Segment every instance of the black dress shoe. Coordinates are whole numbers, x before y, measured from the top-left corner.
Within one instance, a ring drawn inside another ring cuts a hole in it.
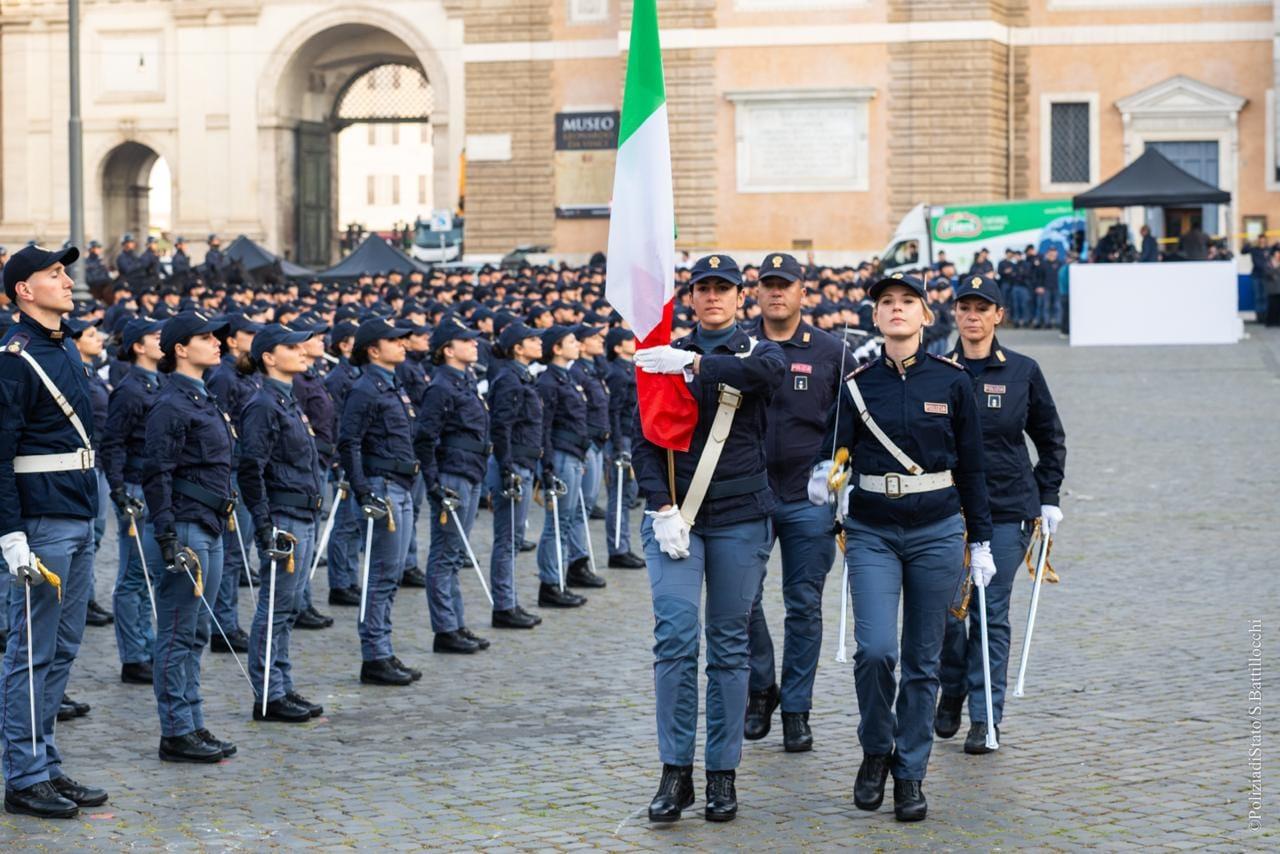
[[[927,803],[922,790],[922,781],[910,780],[900,780],[894,779],[894,813],[897,820],[903,822],[912,822],[924,820],[927,814]]]
[[[74,707],[63,701],[60,705],[56,715],[57,722],[66,722],[77,718]]]
[[[403,686],[411,684],[413,680],[409,673],[395,666],[391,658],[369,661],[364,661],[361,666],[360,681],[365,684],[374,684],[392,686]]]
[[[537,542],[523,541],[519,545],[519,550],[522,554],[536,550],[537,546]]]
[[[604,520],[606,517],[605,511],[598,506],[593,506],[589,512],[589,518],[592,520]]]
[[[309,630],[318,630],[326,628],[330,625],[322,616],[310,609],[306,609],[298,613],[295,619],[294,626],[300,629]]]
[[[335,621],[333,617],[324,614],[318,611],[314,606],[314,605],[307,609],[312,616],[323,621],[325,627],[333,626]]]
[[[224,758],[221,749],[204,741],[195,731],[180,736],[160,738],[159,757],[162,761],[188,763],[217,763]]]
[[[516,608],[493,612],[491,625],[495,628],[506,629],[530,629],[536,626],[537,622],[530,616],[525,614]]]
[[[517,605],[515,609],[517,611],[523,616],[534,621],[534,625],[540,625],[544,620],[538,615],[528,611],[521,606]]]
[[[867,811],[875,811],[882,805],[885,785],[889,774],[891,754],[864,754],[855,782],[854,797],[856,808]]]
[[[490,648],[490,641],[477,635],[467,627],[463,626],[458,629],[458,632],[468,639],[474,642],[482,650]]]
[[[940,697],[935,718],[934,731],[939,738],[948,739],[954,736],[960,727],[962,710],[965,700],[965,696],[951,696],[944,694]]]
[[[694,790],[692,780],[693,765],[683,766],[672,765],[664,763],[659,787],[648,808],[648,814],[650,822],[665,823],[677,821],[681,816],[682,811],[694,803]]]
[[[783,728],[784,748],[786,752],[806,752],[811,750],[813,746],[813,736],[808,722],[809,712],[790,713],[783,711],[781,715]]]
[[[416,567],[408,567],[404,572],[402,576],[401,583],[401,587],[426,588],[427,580],[424,572]]]
[[[335,606],[359,606],[360,602],[360,592],[354,588],[339,588],[329,591],[328,604]]]
[[[5,796],[5,811],[12,814],[30,815],[42,818],[72,818],[78,814],[79,808],[76,803],[62,796],[49,781],[41,781],[23,789],[14,789],[6,787]]]
[[[538,607],[565,608],[572,608],[579,607],[586,603],[587,599],[568,590],[561,591],[557,585],[541,583],[539,588],[538,601]]]
[[[61,703],[72,708],[76,717],[82,717],[88,714],[91,710],[90,704],[78,702],[64,694]]]
[[[94,601],[90,600],[86,610],[86,624],[92,626],[100,627],[110,625],[113,621],[113,615],[105,610]]]
[[[228,758],[236,754],[237,748],[234,743],[227,741],[223,741],[214,736],[207,728],[199,728],[194,733],[206,743],[217,748],[221,751],[223,757]]]
[[[409,675],[412,681],[417,681],[421,679],[423,675],[422,671],[404,664],[398,657],[392,656],[390,660],[395,667]]]
[[[130,662],[121,666],[121,682],[128,684],[142,684],[149,685],[153,684],[153,675],[152,666],[146,662]]]
[[[225,641],[220,633],[215,632],[210,640],[211,651],[219,653],[229,653],[233,651],[243,653],[247,653],[249,646],[249,636],[241,628],[237,628],[228,634]]]
[[[592,588],[603,588],[607,586],[607,581],[590,570],[588,558],[582,557],[570,564],[566,574],[566,582],[568,586]]]
[[[314,718],[321,716],[325,710],[322,705],[311,702],[295,691],[286,692],[285,698],[297,706],[306,709],[311,717]]]
[[[50,783],[59,795],[81,807],[91,807],[103,805],[108,799],[108,792],[103,789],[80,784],[68,776],[62,776],[50,779]]]
[[[460,631],[456,631],[436,633],[433,642],[433,652],[442,653],[472,654],[480,650],[480,646],[476,642],[467,637]]]
[[[964,743],[964,753],[972,755],[981,755],[994,751],[986,745],[987,727],[987,722],[973,721]],[[997,724],[994,731],[997,743],[999,742],[999,729]]]
[[[264,722],[302,723],[310,720],[312,716],[309,710],[295,703],[286,696],[273,701],[269,700],[264,714],[260,698],[253,702],[253,720]]]
[[[618,554],[610,554],[608,561],[608,567],[622,569],[642,569],[646,567],[645,560],[630,552]]]
[[[776,684],[770,686],[767,690],[760,692],[751,692],[748,699],[744,729],[744,739],[749,740],[759,740],[767,736],[771,730],[772,716],[780,701],[780,693]]]
[[[725,822],[732,820],[736,816],[737,806],[735,779],[735,770],[725,771],[706,771],[706,803],[704,809],[704,816],[708,821]]]

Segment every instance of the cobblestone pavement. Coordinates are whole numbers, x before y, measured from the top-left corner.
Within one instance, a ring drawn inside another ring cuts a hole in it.
[[[399,657],[427,671],[424,680],[408,690],[359,685],[354,609],[321,607],[338,618],[332,630],[300,633],[293,647],[299,688],[325,705],[327,715],[307,725],[253,724],[247,687],[230,657],[205,653],[207,721],[216,733],[239,743],[239,755],[214,767],[159,763],[154,702],[149,689],[120,684],[112,630],[90,628],[71,682],[71,695],[94,705],[89,717],[60,726],[59,741],[72,776],[110,789],[110,803],[65,823],[0,815],[0,847],[8,850],[313,848],[418,849],[915,848],[968,850],[1151,847],[1223,850],[1277,850],[1275,783],[1264,789],[1262,830],[1248,830],[1248,620],[1263,620],[1264,690],[1280,628],[1274,513],[1280,503],[1280,337],[1251,325],[1252,338],[1232,347],[1071,350],[1051,333],[1010,333],[1004,343],[1041,359],[1064,416],[1069,442],[1065,521],[1054,557],[1064,582],[1045,591],[1025,699],[1010,698],[999,752],[982,758],[963,755],[959,738],[935,745],[926,786],[931,814],[923,825],[897,825],[889,804],[872,815],[855,810],[850,789],[860,758],[852,666],[833,662],[839,607],[837,584],[829,584],[825,602],[827,636],[816,686],[813,753],[786,755],[777,720],[769,738],[746,746],[738,780],[741,814],[731,825],[708,825],[695,810],[674,826],[651,827],[643,814],[659,772],[654,735],[649,592],[644,572],[605,570],[610,586],[577,612],[551,612],[534,632],[492,632],[475,575],[462,577],[472,626],[493,639],[493,649],[474,657],[434,656],[422,590],[402,591],[395,608],[395,640]],[[1031,588],[1024,580],[1014,590],[1014,669]],[[115,546],[108,538],[99,561],[99,601],[108,602]],[[537,600],[532,554],[520,561],[520,592],[527,604]],[[768,613],[781,626],[776,555],[766,584]],[[477,522],[476,551],[487,560],[490,516]],[[1269,747],[1280,733],[1268,704],[1262,714]],[[596,554],[605,554],[603,531],[594,524]],[[1265,753],[1264,782],[1277,764]]]

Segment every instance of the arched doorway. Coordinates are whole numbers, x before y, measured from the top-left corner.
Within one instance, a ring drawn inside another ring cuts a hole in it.
[[[267,186],[275,186],[277,219],[272,225],[276,244],[290,259],[318,269],[335,261],[340,229],[341,164],[337,134],[353,126],[367,138],[371,126],[376,139],[398,136],[402,146],[412,139],[417,147],[428,141],[425,153],[432,167],[400,175],[400,205],[418,207],[419,197],[439,206],[453,206],[452,194],[444,190],[457,174],[449,160],[459,153],[452,150],[448,130],[449,93],[444,66],[416,26],[388,29],[361,23],[339,22],[325,26],[325,22],[345,12],[336,10],[286,38],[280,46],[280,65],[270,64],[263,70],[259,126],[271,151],[265,162],[274,173]],[[375,199],[395,197],[389,175],[384,174],[379,188],[376,173],[362,174],[364,197],[368,199],[368,177],[375,177]],[[427,193],[418,193],[425,176]],[[392,85],[398,75],[400,87]]]
[[[131,233],[142,243],[151,228],[166,225],[155,220],[156,215],[166,220],[171,210],[171,187],[168,170],[159,153],[147,145],[134,141],[128,141],[117,146],[104,158],[101,171],[103,230],[101,239],[109,254],[115,254],[122,234]]]

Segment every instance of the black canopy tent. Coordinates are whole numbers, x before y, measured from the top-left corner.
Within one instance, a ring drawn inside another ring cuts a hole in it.
[[[1073,206],[1077,209],[1132,206],[1161,207],[1185,205],[1228,204],[1231,199],[1230,193],[1191,175],[1176,165],[1154,148],[1147,148],[1142,155],[1105,182],[1073,198]]]
[[[246,274],[258,279],[271,277],[294,279],[312,279],[315,275],[314,271],[278,257],[245,235],[240,235],[227,247],[226,255],[233,261],[239,264]]]
[[[418,263],[403,252],[375,234],[369,236],[350,254],[334,266],[317,274],[316,278],[322,281],[343,281],[356,279],[363,275],[397,272],[407,275],[413,272],[430,272],[426,266]]]

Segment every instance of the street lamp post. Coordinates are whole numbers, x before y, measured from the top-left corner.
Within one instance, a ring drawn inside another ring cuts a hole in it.
[[[84,243],[84,220],[82,126],[80,107],[80,61],[79,0],[68,0],[69,60],[69,92],[70,96],[68,134],[70,200],[70,240],[83,254],[86,250]],[[83,264],[77,260],[70,272],[75,281],[74,294],[75,298],[85,298],[90,295],[83,273]]]

